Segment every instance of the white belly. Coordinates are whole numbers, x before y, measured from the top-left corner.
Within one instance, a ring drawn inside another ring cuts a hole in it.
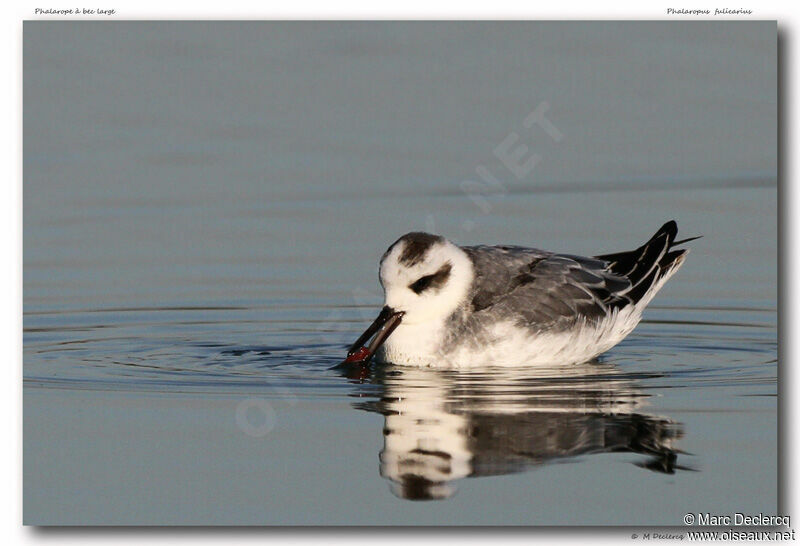
[[[582,324],[566,332],[536,333],[530,329],[518,326],[512,322],[497,322],[481,333],[481,341],[477,343],[474,339],[465,339],[444,349],[442,345],[444,322],[436,327],[430,324],[418,325],[400,325],[386,342],[379,357],[384,361],[402,365],[409,365],[442,369],[465,369],[487,367],[553,366],[585,362],[615,346],[635,328],[641,317],[641,309],[629,308],[618,314],[614,313],[598,324]]]

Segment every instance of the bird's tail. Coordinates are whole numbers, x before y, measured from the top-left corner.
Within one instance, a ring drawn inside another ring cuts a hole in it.
[[[598,256],[596,258],[608,262],[608,270],[616,275],[628,279],[631,283],[631,287],[625,294],[632,302],[637,303],[647,296],[651,297],[678,269],[683,263],[689,249],[674,249],[679,245],[700,238],[700,236],[676,241],[676,237],[678,229],[676,221],[672,220],[663,225],[648,242],[635,250]]]

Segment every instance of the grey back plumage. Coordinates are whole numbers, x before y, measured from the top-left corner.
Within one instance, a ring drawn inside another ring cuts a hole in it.
[[[474,263],[475,277],[470,303],[473,320],[498,316],[513,317],[527,326],[537,326],[551,330],[568,329],[578,321],[600,321],[613,311],[637,303],[671,268],[687,250],[670,251],[675,244],[677,225],[672,221],[667,223],[644,245],[632,251],[593,257],[585,257],[514,246],[482,246],[462,247]]]

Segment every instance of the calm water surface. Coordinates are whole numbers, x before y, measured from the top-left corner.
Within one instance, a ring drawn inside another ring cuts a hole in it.
[[[777,508],[777,315],[774,25],[444,25],[433,31],[429,25],[131,24],[25,24],[24,447],[25,521],[34,524],[680,524],[686,512],[774,514]],[[382,304],[376,264],[386,246],[407,230],[427,228],[463,244],[510,243],[587,255],[635,248],[670,217],[678,220],[682,236],[701,234],[683,268],[654,300],[634,333],[595,362],[559,368],[446,372],[386,366],[358,378],[334,367]],[[519,179],[492,152],[513,131],[542,157],[533,174]],[[543,99],[564,140],[524,132],[523,120]],[[475,199],[460,186],[481,165],[503,181],[503,188]]]

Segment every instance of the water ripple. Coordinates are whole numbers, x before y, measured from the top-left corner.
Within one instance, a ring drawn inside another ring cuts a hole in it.
[[[72,310],[38,310],[25,313],[25,385],[31,387],[174,391],[260,391],[270,386],[291,384],[295,388],[325,391],[345,388],[339,375],[329,369],[340,361],[346,347],[363,327],[365,309],[359,306],[303,306],[283,304],[273,306],[151,306]],[[768,309],[739,307],[722,309],[702,307],[655,308],[630,337],[601,358],[594,368],[569,367],[561,369],[527,370],[520,376],[539,385],[558,382],[561,387],[573,388],[577,383],[599,384],[609,381],[644,381],[645,390],[654,381],[660,387],[771,385],[774,390],[778,371],[774,358],[777,343],[773,312]],[[497,373],[475,372],[463,374],[465,384],[501,384]],[[600,369],[613,364],[614,373]]]

